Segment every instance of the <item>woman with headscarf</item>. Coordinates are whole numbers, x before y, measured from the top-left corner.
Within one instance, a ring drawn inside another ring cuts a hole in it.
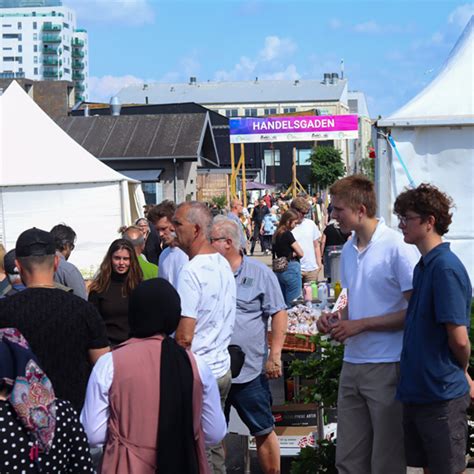
[[[104,474],[120,473],[209,474],[210,470],[205,453],[205,446],[215,445],[222,440],[226,433],[226,422],[220,406],[220,399],[216,381],[206,364],[196,356],[182,348],[169,335],[176,331],[181,315],[180,298],[173,286],[164,279],[159,278],[142,282],[131,294],[129,306],[130,339],[99,359],[94,368],[89,381],[85,403],[81,416],[91,446],[106,444],[100,472]]]
[[[44,473],[61,472],[73,473],[82,472],[94,473],[86,437],[77,415],[70,402],[57,399],[50,380],[42,370],[23,336],[16,328],[0,329],[0,427],[2,444],[0,442],[0,472]]]
[[[112,346],[119,344],[127,339],[129,331],[128,320],[128,303],[130,294],[143,278],[143,274],[133,247],[130,242],[124,239],[117,239],[111,244],[96,276],[90,286],[88,300],[97,308],[105,323],[108,337]]]

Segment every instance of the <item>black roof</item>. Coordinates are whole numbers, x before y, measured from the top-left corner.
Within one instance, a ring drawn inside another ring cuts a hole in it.
[[[139,158],[146,159],[177,159],[191,161],[203,159],[218,166],[219,160],[212,130],[207,114],[170,114],[155,115],[135,115],[76,117],[59,117],[56,122],[77,142],[96,157],[103,160]]]

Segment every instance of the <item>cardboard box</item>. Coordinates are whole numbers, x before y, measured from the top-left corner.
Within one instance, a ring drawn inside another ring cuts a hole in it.
[[[317,404],[310,404],[294,403],[296,404],[281,405],[272,407],[272,412],[275,422],[275,426],[279,427],[283,426],[287,427],[304,426],[302,427],[311,426],[317,426]]]
[[[308,446],[315,447],[315,435],[316,429],[315,425],[310,427],[276,427],[275,429],[280,445],[281,456],[297,456],[301,448]],[[249,450],[256,450],[256,443],[254,437],[250,436],[249,439]]]

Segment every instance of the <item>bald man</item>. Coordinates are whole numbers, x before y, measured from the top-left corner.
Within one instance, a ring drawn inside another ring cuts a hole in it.
[[[134,248],[136,254],[141,268],[143,273],[143,279],[146,280],[158,277],[158,266],[148,261],[143,254],[145,247],[145,238],[141,229],[137,226],[130,226],[122,233],[122,237],[130,242]]]

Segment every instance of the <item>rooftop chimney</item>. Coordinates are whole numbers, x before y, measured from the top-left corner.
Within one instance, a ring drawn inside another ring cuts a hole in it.
[[[327,84],[326,85],[330,83],[331,75],[330,73],[324,73],[323,76],[323,84]]]
[[[117,96],[115,96],[111,98],[110,103],[110,111],[112,116],[118,116],[120,115],[121,105],[119,100]]]
[[[294,81],[294,86],[298,86],[300,81],[297,79]]]
[[[191,76],[189,80],[189,84],[191,85],[195,85],[197,81],[195,76]]]
[[[331,73],[331,78],[330,83],[332,84],[336,84],[338,83],[339,77],[338,73]]]

